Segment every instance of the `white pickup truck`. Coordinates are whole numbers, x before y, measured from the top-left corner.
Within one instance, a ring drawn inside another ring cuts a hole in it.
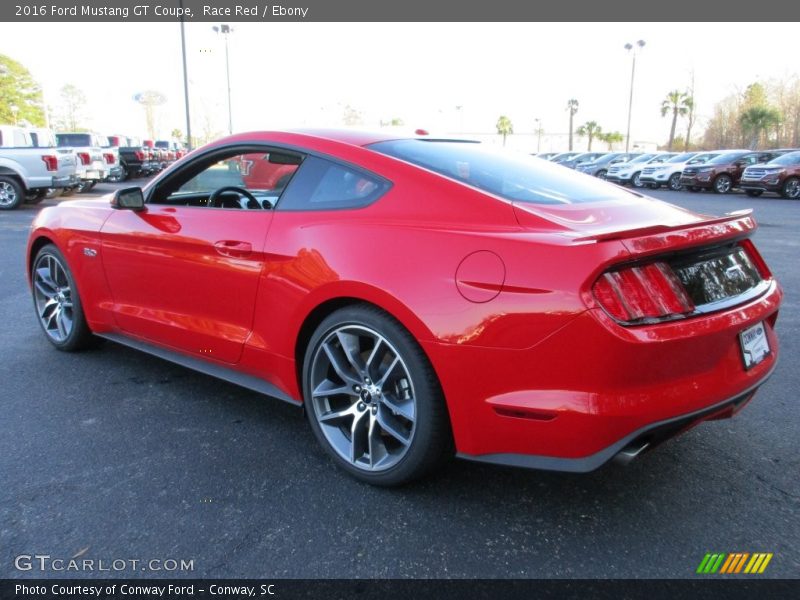
[[[75,133],[57,133],[56,138],[58,147],[71,148],[78,157],[78,174],[81,180],[78,189],[78,193],[90,191],[97,183],[105,180],[111,173],[111,165],[107,162],[102,145],[108,143],[101,136],[91,133],[73,132]]]
[[[20,127],[0,124],[0,210],[12,210],[24,202],[36,202],[44,198],[50,188],[64,189],[78,184],[75,155],[68,151],[63,152],[56,148],[39,148],[34,145],[30,133]]]

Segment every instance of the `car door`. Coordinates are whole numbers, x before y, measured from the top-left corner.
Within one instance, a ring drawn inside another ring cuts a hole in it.
[[[248,187],[252,180],[242,173],[242,165],[269,160],[270,154],[262,149],[238,148],[203,156],[164,177],[146,192],[147,203],[143,211],[118,210],[107,220],[102,229],[103,261],[113,299],[113,312],[119,328],[132,335],[186,352],[228,363],[237,363],[252,328],[254,308],[260,277],[264,264],[264,244],[273,216],[272,207],[277,200],[280,190]]]

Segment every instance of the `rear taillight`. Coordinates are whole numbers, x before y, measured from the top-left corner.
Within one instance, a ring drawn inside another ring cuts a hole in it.
[[[89,153],[84,152],[80,152],[76,154],[83,165],[89,165],[91,161]]]
[[[115,159],[113,154],[111,153],[104,153],[103,156],[106,163],[107,164],[112,165],[115,163]]]
[[[134,153],[136,157],[137,160],[141,161],[145,160],[145,153],[142,151],[135,151]]]
[[[45,155],[41,157],[41,158],[45,164],[47,171],[57,171],[58,167],[58,160],[56,156],[49,155]]]
[[[599,304],[616,320],[626,323],[651,322],[688,314],[694,312],[695,306],[669,265],[664,262],[655,262],[646,265],[634,266],[607,272],[601,275],[593,286],[593,293]]]

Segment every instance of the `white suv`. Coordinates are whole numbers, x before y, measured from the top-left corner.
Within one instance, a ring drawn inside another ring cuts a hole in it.
[[[643,154],[627,162],[610,167],[606,175],[606,180],[621,185],[630,184],[634,187],[639,188],[645,186],[640,177],[644,168],[665,162],[677,153],[661,152],[663,153],[653,153]]]
[[[686,166],[700,164],[704,163],[720,153],[702,153],[690,152],[675,155],[663,164],[655,165],[649,165],[642,169],[640,177],[640,181],[644,184],[648,185],[651,189],[657,189],[663,185],[674,191],[682,190],[682,186],[680,182],[681,173]]]

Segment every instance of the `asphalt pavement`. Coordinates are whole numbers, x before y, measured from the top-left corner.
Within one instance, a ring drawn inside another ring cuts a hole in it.
[[[109,342],[92,351],[67,355],[50,347],[36,321],[24,273],[24,251],[28,228],[40,206],[0,213],[0,500],[0,577],[79,577],[104,576],[368,578],[495,577],[593,577],[690,578],[707,552],[774,552],[763,578],[800,576],[800,412],[797,405],[800,386],[800,201],[657,191],[651,195],[712,215],[753,206],[760,228],[754,239],[787,292],[778,325],[782,356],[776,372],[746,409],[733,419],[706,423],[624,467],[611,466],[583,476],[492,467],[457,461],[432,477],[401,489],[377,489],[354,481],[336,468],[317,445],[299,409]],[[104,561],[110,572],[55,570],[53,559]],[[27,555],[48,555],[25,571]],[[173,561],[191,561],[191,568],[172,570]],[[111,190],[103,184],[92,195]]]

